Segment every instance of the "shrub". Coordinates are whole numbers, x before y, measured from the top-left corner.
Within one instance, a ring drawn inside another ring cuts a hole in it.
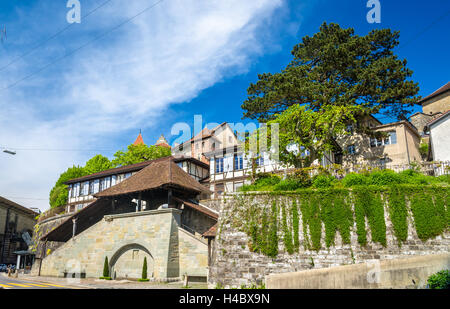
[[[436,177],[436,182],[441,182],[450,184],[450,174],[445,174],[447,175],[443,175]]]
[[[429,277],[427,282],[430,289],[450,289],[450,275],[449,270],[444,270],[434,274]]]
[[[386,169],[386,170],[372,172],[369,176],[368,179],[368,184],[373,185],[382,185],[380,186],[387,185],[400,184],[402,183],[402,179],[400,175],[391,170]]]
[[[300,183],[296,180],[292,179],[281,180],[277,185],[274,186],[273,190],[276,191],[294,191],[300,188],[302,188]]]
[[[314,176],[313,185],[316,188],[327,188],[332,187],[335,180],[335,179],[333,176],[329,175],[317,175],[315,178]]]
[[[144,259],[142,273],[142,278],[140,279],[144,280],[148,280],[147,275],[147,260],[145,256]]]
[[[103,272],[103,277],[101,278],[108,278],[110,277],[109,268],[108,257],[106,256],[105,258]]]
[[[342,183],[344,186],[345,187],[350,187],[367,184],[367,178],[365,175],[361,174],[353,173],[349,173],[342,179]]]

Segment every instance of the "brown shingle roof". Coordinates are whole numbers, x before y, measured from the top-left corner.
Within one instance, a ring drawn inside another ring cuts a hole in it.
[[[423,103],[428,100],[447,91],[450,90],[450,82],[449,82],[431,94],[424,98],[419,101],[419,103]]]
[[[173,156],[161,159],[152,161],[149,165],[137,173],[120,183],[93,196],[96,197],[109,197],[122,195],[166,187],[176,187],[200,193],[211,193],[208,189],[199,183],[176,164],[173,162]]]
[[[438,121],[443,118],[449,115],[450,114],[450,110],[448,110],[448,111],[442,114],[437,116],[438,117],[435,117],[428,122],[427,123],[425,126],[425,128],[429,128],[430,126]]]
[[[35,217],[39,214],[32,210],[16,203],[0,196],[0,203],[4,204],[8,206],[25,212]]]
[[[198,211],[216,220],[217,222],[218,216],[219,218],[218,213],[217,213],[208,208],[204,206],[187,201],[174,197],[173,199],[179,202],[184,204],[189,207]]]
[[[201,236],[205,237],[215,237],[217,232],[217,224],[216,224],[213,226]]]

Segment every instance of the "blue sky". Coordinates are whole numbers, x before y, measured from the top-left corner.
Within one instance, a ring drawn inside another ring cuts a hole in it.
[[[108,156],[132,143],[141,128],[147,145],[154,143],[162,132],[172,143],[178,136],[171,136],[171,127],[178,122],[193,124],[194,115],[202,115],[204,123],[243,122],[241,106],[250,83],[256,81],[258,73],[280,71],[291,59],[291,49],[306,35],[313,35],[324,21],[338,23],[343,27],[354,27],[357,34],[363,35],[376,28],[389,28],[400,31],[401,37],[397,55],[408,60],[408,67],[414,71],[413,80],[420,84],[420,95],[426,96],[450,80],[449,48],[450,2],[446,0],[414,1],[381,1],[381,24],[369,24],[366,20],[366,0],[320,1],[259,0],[243,1],[166,0],[112,32],[108,31],[157,1],[143,0],[129,1],[111,0],[94,12],[22,58],[18,57],[68,26],[66,0],[0,1],[0,28],[7,27],[7,39],[0,47],[0,146],[18,150],[15,157],[0,153],[0,195],[26,205],[46,209],[48,193],[61,172],[73,164],[82,164],[98,152]],[[80,0],[83,17],[107,0]]]

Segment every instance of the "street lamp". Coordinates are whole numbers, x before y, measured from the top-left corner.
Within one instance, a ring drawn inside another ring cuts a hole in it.
[[[12,155],[16,155],[16,152],[14,151],[9,150],[5,150],[2,152]]]

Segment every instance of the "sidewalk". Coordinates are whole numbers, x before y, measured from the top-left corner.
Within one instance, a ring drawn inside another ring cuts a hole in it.
[[[140,282],[128,280],[111,280],[111,281],[92,278],[80,279],[48,277],[20,274],[16,279],[25,280],[32,282],[50,283],[63,285],[69,287],[80,289],[183,289],[183,283],[181,282],[164,283],[158,282]],[[189,285],[191,289],[207,289],[207,283],[193,283]],[[13,276],[9,278],[16,278]]]

